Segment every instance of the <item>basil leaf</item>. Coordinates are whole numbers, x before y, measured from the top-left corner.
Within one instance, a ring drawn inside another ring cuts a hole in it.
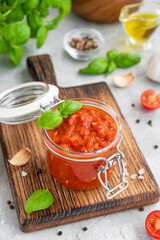
[[[39,3],[38,11],[39,11],[41,16],[43,17],[47,17],[49,13],[48,8],[49,5],[47,4],[47,0],[41,0],[40,5]]]
[[[37,30],[31,28],[31,33],[30,38],[36,38],[37,34]]]
[[[118,53],[118,50],[114,49],[107,52],[107,57],[109,62],[114,61]]]
[[[71,8],[71,1],[69,0],[47,0],[47,4],[53,8],[57,8],[59,9],[59,13],[58,17],[54,18],[46,27],[47,27],[47,30],[51,30],[56,28],[58,25],[60,20],[62,19],[70,12]]]
[[[9,52],[10,56],[10,59],[12,63],[16,66],[19,65],[21,58],[22,58],[23,50],[22,46],[14,46],[14,48],[11,48]]]
[[[4,54],[8,53],[10,48],[8,42],[6,40],[2,39],[0,39],[0,54]]]
[[[11,45],[21,45],[27,42],[30,36],[30,30],[29,26],[25,23],[21,22],[15,22],[17,23],[12,23],[5,26],[2,30],[2,34],[5,40],[9,41]]]
[[[107,70],[108,64],[106,59],[102,57],[99,57],[95,59],[85,68],[80,69],[79,72],[81,74],[93,74],[93,75],[105,73]]]
[[[15,22],[23,20],[24,16],[24,14],[23,9],[21,4],[17,4],[15,9],[12,10],[10,14],[6,17],[6,20],[9,22]]]
[[[19,0],[20,3],[23,3],[28,0]]]
[[[27,20],[28,23],[31,28],[31,29],[35,29],[35,30],[39,28],[43,23],[42,24],[42,20],[40,16],[40,15],[34,12],[32,12],[32,13],[28,15]]]
[[[82,107],[82,103],[75,101],[63,101],[65,102],[61,102],[58,106],[58,109],[61,114],[62,117],[66,118],[72,114],[77,111]]]
[[[112,62],[109,62],[108,68],[107,75],[111,74],[117,67],[114,61],[110,61]]]
[[[49,129],[53,129],[60,125],[62,123],[63,119],[58,110],[54,111],[50,109],[48,110],[47,110],[41,115],[36,123],[36,125],[40,126],[40,127]]]
[[[140,62],[141,58],[138,54],[134,54],[122,52],[123,53],[121,53],[115,58],[115,62],[117,66],[117,67],[122,68],[128,68],[135,65],[136,64]]]
[[[24,8],[27,10],[31,10],[36,8],[39,4],[39,0],[26,0],[24,4]]]
[[[43,44],[47,36],[47,30],[45,26],[43,25],[38,29],[37,33],[36,37],[37,35],[37,43],[36,41],[37,48],[40,48]]]
[[[53,196],[49,191],[48,189],[44,190],[38,190],[33,192],[27,200],[24,207],[26,213],[29,214],[35,211],[43,210],[49,207],[50,207],[54,200]]]
[[[48,5],[52,7],[53,8],[60,8],[62,6],[63,0],[53,0],[55,1],[51,0],[46,0]]]

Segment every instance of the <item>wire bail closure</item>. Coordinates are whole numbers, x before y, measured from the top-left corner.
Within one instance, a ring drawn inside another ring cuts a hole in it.
[[[54,96],[53,101],[50,101],[50,103],[46,105],[42,105],[41,103],[40,107],[40,111],[43,113],[48,109],[52,108],[54,105],[63,101],[65,101],[60,99],[59,100],[58,96]]]
[[[110,157],[108,159],[104,158],[102,159],[106,161],[106,165],[104,166],[99,166],[98,178],[103,187],[105,188],[107,192],[106,197],[107,199],[111,199],[128,187],[128,183],[124,178],[125,174],[124,173],[124,162],[123,164],[124,154],[118,149],[120,148],[116,147],[118,153],[114,154]],[[110,168],[111,167],[117,163],[118,165],[121,182],[118,185],[111,189],[108,187],[107,172],[106,170]],[[102,174],[104,174],[105,180],[105,182],[102,180],[101,175]],[[117,190],[113,195],[113,191],[114,191],[119,188],[118,192]],[[125,184],[121,189],[120,188],[120,186],[123,184]],[[113,163],[113,159],[115,160]]]

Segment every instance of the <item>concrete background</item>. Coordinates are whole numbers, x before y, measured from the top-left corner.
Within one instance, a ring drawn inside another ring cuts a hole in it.
[[[103,48],[99,55],[105,57],[107,51],[114,48],[120,51],[127,50],[124,45],[124,41],[126,36],[121,23],[105,24],[98,24],[86,21],[78,17],[74,14],[70,13],[65,20],[62,21],[57,29],[49,33],[46,41],[43,47],[37,51],[34,40],[30,40],[24,47],[24,55],[21,64],[17,67],[13,67],[9,62],[8,55],[0,56],[0,92],[18,84],[31,81],[31,80],[26,68],[26,58],[29,56],[47,53],[51,55],[55,70],[59,87],[66,87],[75,86],[104,81],[108,84],[115,98],[135,137],[137,142],[149,165],[159,185],[160,183],[160,109],[155,111],[148,111],[142,108],[140,101],[141,93],[145,90],[152,89],[160,93],[160,84],[147,79],[145,72],[148,60],[152,53],[160,50],[159,38],[160,36],[160,28],[157,29],[152,38],[153,46],[152,50],[139,53],[142,57],[141,63],[129,69],[123,70],[117,69],[112,75],[124,74],[132,72],[137,76],[134,81],[129,87],[121,89],[114,86],[110,77],[100,76],[81,76],[77,74],[78,69],[87,65],[87,63],[73,60],[63,49],[63,36],[68,30],[79,27],[91,27],[97,29],[104,35],[105,43]],[[144,226],[146,216],[152,211],[160,208],[160,203],[145,207],[144,211],[140,212],[136,209],[110,215],[103,217],[92,219],[32,233],[26,234],[20,231],[15,210],[11,211],[6,203],[8,199],[12,199],[11,193],[5,168],[2,153],[0,156],[0,240],[36,240],[43,239],[48,240],[52,239],[57,240],[98,240],[108,240],[119,240],[123,239],[132,240],[152,239],[146,233]],[[153,128],[147,124],[148,120],[152,120],[154,124]],[[89,227],[87,232],[81,231],[84,226]],[[59,230],[63,231],[63,235],[58,237],[57,233]],[[142,121],[138,124],[135,122],[138,118]],[[159,149],[154,149],[154,145],[159,145]],[[130,107],[133,102],[135,107]]]

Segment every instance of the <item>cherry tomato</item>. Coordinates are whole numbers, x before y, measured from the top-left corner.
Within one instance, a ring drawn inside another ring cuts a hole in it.
[[[143,92],[141,96],[141,103],[143,107],[150,110],[154,110],[160,107],[160,94],[156,92],[153,90],[147,90]]]
[[[147,231],[150,236],[156,239],[160,239],[160,210],[158,210],[151,212],[147,217],[145,222],[145,226]]]

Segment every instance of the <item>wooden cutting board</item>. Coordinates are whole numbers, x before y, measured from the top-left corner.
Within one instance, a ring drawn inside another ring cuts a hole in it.
[[[124,153],[129,175],[127,178],[129,183],[128,188],[111,200],[106,200],[106,192],[104,188],[100,187],[93,190],[83,191],[77,191],[66,188],[57,182],[51,175],[48,168],[46,153],[42,139],[41,129],[37,127],[34,121],[25,124],[17,125],[9,125],[1,124],[0,129],[1,143],[8,176],[19,223],[21,230],[25,232],[29,232],[86,219],[124,210],[138,207],[158,202],[160,194],[159,188],[148,165],[139,149],[130,129],[127,123],[121,113],[116,102],[111,93],[106,83],[99,83],[79,87],[69,88],[60,88],[60,93],[59,97],[62,99],[79,98],[92,98],[103,101],[115,109],[121,118],[123,129],[123,139],[119,149]],[[34,81],[41,81],[56,85],[55,75],[53,69],[50,57],[47,55],[29,57],[27,63],[29,71]],[[53,195],[55,200],[51,207],[45,210],[33,213],[28,216],[24,211],[24,204],[33,191],[40,189],[49,189]],[[29,163],[21,167],[14,167],[6,160],[11,158],[15,153],[25,147],[31,148],[32,157]],[[132,180],[129,176],[137,172],[143,167],[145,171],[143,181],[138,178]],[[112,187],[118,182],[118,172],[117,168],[109,180],[110,187]],[[37,174],[37,168],[42,168],[42,174]],[[26,172],[27,176],[22,176],[22,171]]]

